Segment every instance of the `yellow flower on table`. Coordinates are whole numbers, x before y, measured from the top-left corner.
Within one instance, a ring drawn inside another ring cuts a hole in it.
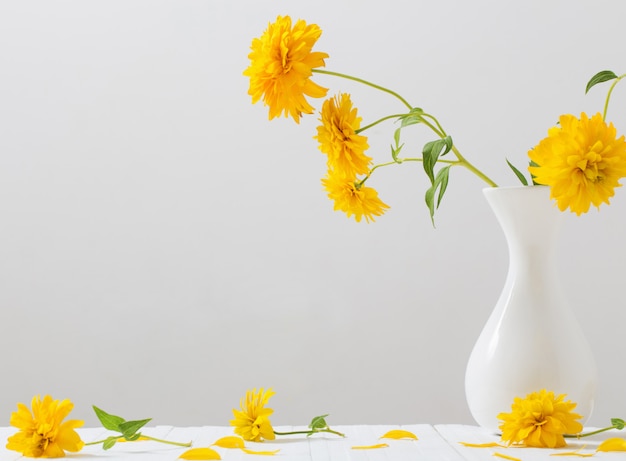
[[[263,440],[275,440],[275,435],[269,417],[273,412],[273,410],[265,407],[269,399],[275,394],[270,388],[266,392],[262,387],[258,392],[254,389],[246,392],[245,399],[241,399],[240,404],[240,410],[233,409],[234,419],[230,421],[231,426],[235,427],[234,431],[245,440],[250,441],[259,442]]]
[[[269,120],[277,117],[284,113],[285,117],[291,116],[298,124],[302,113],[311,114],[314,110],[305,97],[321,98],[326,96],[327,90],[311,81],[312,69],[325,66],[324,59],[328,57],[327,53],[311,51],[322,32],[316,24],[308,25],[304,20],[298,20],[293,26],[290,16],[279,16],[275,22],[270,24],[261,37],[253,40],[249,57],[250,65],[243,73],[250,78],[248,94],[252,97],[252,102],[256,103],[262,98],[264,103],[269,106]]]
[[[502,440],[510,444],[522,444],[529,447],[557,448],[566,446],[563,434],[576,434],[582,432],[583,426],[576,420],[581,418],[580,414],[572,413],[577,404],[566,400],[564,394],[555,397],[554,392],[543,390],[527,395],[524,399],[515,397],[511,413],[500,413],[497,418],[504,422],[499,426],[502,432]]]
[[[73,420],[63,421],[69,414],[73,408],[73,403],[66,399],[62,401],[54,400],[47,394],[42,401],[39,396],[34,396],[31,403],[32,413],[24,403],[17,403],[18,411],[12,413],[10,421],[11,425],[20,429],[17,433],[9,437],[6,448],[12,450],[20,452],[27,457],[41,457],[52,458],[65,456],[65,451],[76,452],[81,450],[84,444],[75,430],[83,425],[83,421]]]
[[[617,138],[616,130],[613,124],[607,124],[599,113],[590,118],[583,112],[580,119],[572,115],[562,115],[559,120],[559,126],[550,129],[547,136],[529,153],[529,157],[537,165],[528,167],[536,183],[551,186],[551,198],[556,199],[559,208],[562,212],[568,208],[578,215],[587,212],[591,205],[598,207],[603,203],[609,203],[609,197],[614,196],[614,189],[622,185],[617,181],[626,175],[626,142],[624,136]]]
[[[320,119],[322,123],[317,129],[318,134],[314,138],[319,141],[319,149],[328,156],[327,164],[330,169],[340,172],[349,177],[368,173],[372,159],[363,153],[369,148],[367,137],[357,134],[362,118],[357,115],[357,109],[353,107],[351,99],[349,94],[342,93],[326,100],[323,105]]]
[[[354,178],[346,177],[330,170],[326,178],[322,179],[322,183],[330,199],[334,201],[334,210],[346,213],[348,217],[354,216],[356,221],[360,222],[363,216],[367,222],[374,221],[374,217],[382,215],[389,206],[380,200],[376,190],[358,183]]]

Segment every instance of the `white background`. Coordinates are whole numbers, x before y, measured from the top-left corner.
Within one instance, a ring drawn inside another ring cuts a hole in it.
[[[263,104],[251,105],[244,71],[250,44],[280,13],[318,24],[324,32],[315,49],[329,53],[327,68],[357,75],[394,88],[412,103],[438,116],[462,152],[502,185],[518,184],[504,158],[524,167],[528,153],[562,114],[601,111],[608,84],[584,94],[585,82],[600,69],[624,73],[624,1],[538,0],[515,1],[213,0],[2,1],[0,8],[0,420],[6,425],[16,403],[39,393],[75,401],[74,415],[95,426],[91,403],[128,418],[153,417],[156,424],[227,424],[246,388],[274,387],[274,424],[307,424],[312,416],[330,412],[330,424],[472,423],[463,389],[465,366],[472,347],[503,286],[508,258],[504,237],[482,195],[483,182],[465,171],[455,171],[434,230],[423,202],[426,180],[417,163],[380,170],[370,182],[392,209],[373,224],[357,223],[334,211],[320,186],[326,163],[313,138],[318,116],[309,116],[299,125],[283,118],[269,122]],[[559,251],[563,282],[599,363],[600,389],[592,424],[604,425],[610,417],[626,417],[623,364],[626,191],[619,189],[610,206],[578,218],[568,214]],[[319,76],[315,80],[334,92],[350,91],[365,123],[403,108],[394,99],[340,80]],[[387,161],[393,124],[369,131],[372,156]],[[621,132],[626,132],[626,88],[617,86],[609,115]],[[417,127],[406,139],[416,154],[431,136]]]

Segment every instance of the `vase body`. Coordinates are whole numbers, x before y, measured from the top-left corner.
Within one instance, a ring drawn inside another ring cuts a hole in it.
[[[479,425],[495,432],[499,432],[497,414],[510,412],[514,398],[545,389],[558,394],[567,394],[567,399],[578,404],[574,411],[587,420],[592,412],[597,383],[595,362],[582,330],[568,304],[560,285],[555,253],[558,234],[563,215],[549,198],[550,190],[547,186],[518,187],[485,189],[484,193],[504,232],[509,249],[509,266],[504,288],[473,349],[467,367],[465,381],[466,398],[473,417]]]

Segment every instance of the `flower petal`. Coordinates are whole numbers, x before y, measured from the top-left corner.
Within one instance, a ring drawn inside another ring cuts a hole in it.
[[[418,440],[417,436],[411,432],[410,431],[402,430],[390,430],[380,438],[398,439],[402,439],[406,438],[411,439]]]
[[[389,446],[389,445],[385,443],[381,443],[381,444],[370,445],[362,446],[353,446],[350,448],[357,450],[365,450],[374,449],[385,448]]]
[[[626,439],[622,438],[619,438],[610,438],[604,441],[598,446],[597,451],[602,451],[606,452],[613,451],[626,451]]]
[[[192,460],[221,460],[219,453],[214,450],[210,448],[193,448],[186,451],[180,455],[179,459]]]
[[[497,457],[511,461],[521,461],[521,459],[503,454],[501,453],[496,453],[498,452],[494,453],[493,452],[493,456]]]
[[[243,439],[239,437],[235,436],[226,436],[217,440],[213,445],[223,448],[236,448],[241,449],[245,447],[245,444]]]
[[[244,448],[240,449],[245,453],[255,455],[259,455],[272,456],[278,453],[281,450],[265,451],[257,451]]]
[[[478,443],[458,442],[462,445],[466,447],[473,448],[481,448],[500,447],[504,448],[507,446],[498,443],[496,442]]]

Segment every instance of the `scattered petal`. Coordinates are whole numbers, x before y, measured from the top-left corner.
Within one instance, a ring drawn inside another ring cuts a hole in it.
[[[381,444],[370,445],[362,446],[353,446],[350,448],[357,450],[363,450],[374,449],[385,448],[389,446],[389,445],[385,443],[381,443]]]
[[[179,459],[192,460],[222,460],[219,454],[214,450],[210,448],[193,448],[186,451],[180,455]]]
[[[244,441],[242,438],[235,436],[226,436],[217,440],[213,445],[223,448],[236,448],[241,449],[245,447]]]
[[[496,442],[480,443],[479,443],[458,442],[462,445],[466,447],[473,448],[484,448],[497,447],[506,448],[506,445],[503,445]]]
[[[598,447],[596,451],[602,451],[606,452],[615,451],[626,451],[626,439],[622,438],[609,438],[601,443]]]
[[[272,456],[278,453],[281,450],[265,451],[260,451],[250,450],[245,448],[241,448],[242,451],[247,454],[258,455]]]
[[[497,453],[493,453],[493,456],[497,457],[511,461],[521,461],[521,459],[514,457],[506,455],[499,453],[495,452]]]
[[[398,439],[402,439],[406,438],[411,439],[418,440],[417,436],[411,432],[404,430],[391,430],[382,436],[381,438]]]

